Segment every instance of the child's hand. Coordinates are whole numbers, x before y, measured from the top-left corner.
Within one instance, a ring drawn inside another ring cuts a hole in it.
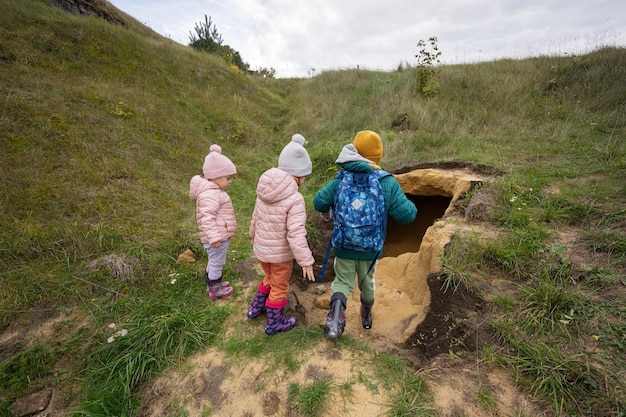
[[[219,242],[216,242],[210,245],[213,246],[211,247],[217,248],[221,246],[221,242],[217,241]]]
[[[320,212],[320,216],[322,217],[323,222],[328,223],[331,219],[332,221],[332,210],[330,210],[326,212]]]
[[[306,280],[307,277],[310,281],[315,281],[315,279],[313,269],[313,265],[309,265],[311,266],[302,267],[303,272],[303,276]]]

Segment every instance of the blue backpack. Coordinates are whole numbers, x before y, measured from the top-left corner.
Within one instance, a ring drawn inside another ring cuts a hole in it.
[[[387,220],[383,190],[380,183],[380,179],[391,174],[382,170],[375,170],[369,173],[356,173],[345,170],[341,170],[336,177],[340,182],[337,189],[333,209],[333,229],[331,239],[332,246],[336,248],[365,252],[378,252],[382,250],[386,234]]]

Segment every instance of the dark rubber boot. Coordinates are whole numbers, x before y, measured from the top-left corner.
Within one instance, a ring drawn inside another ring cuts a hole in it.
[[[345,328],[346,323],[345,312],[347,299],[343,293],[337,292],[331,296],[330,304],[325,326],[325,337],[330,340],[337,341],[343,333]]]
[[[270,287],[264,287],[262,280],[258,286],[257,293],[247,313],[247,318],[253,319],[257,317],[261,314],[266,311],[266,302],[270,291]]]
[[[296,319],[292,317],[284,317],[284,308],[287,303],[286,301],[277,303],[268,301],[266,302],[267,320],[265,331],[266,335],[272,335],[280,332],[284,332],[289,330],[296,326]]]
[[[360,313],[361,315],[362,325],[364,329],[372,329],[372,308],[375,300],[365,301],[361,296],[361,308]]]
[[[224,286],[219,283],[214,285],[209,285],[207,291],[206,289],[206,293],[211,300],[216,300],[229,297],[233,292],[233,288],[229,286]]]
[[[210,281],[208,277],[208,272],[205,272],[205,281],[207,284],[207,290],[210,285],[221,284],[219,285],[224,286],[226,287],[231,286],[229,281],[223,281],[221,276],[220,278],[216,280]]]

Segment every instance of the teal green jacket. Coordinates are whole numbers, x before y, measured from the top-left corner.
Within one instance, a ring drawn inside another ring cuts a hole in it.
[[[391,175],[379,179],[384,193],[385,208],[388,215],[401,224],[408,224],[414,220],[418,211],[414,203],[407,198],[397,180]],[[336,191],[340,180],[333,179],[323,188],[317,192],[314,198],[314,206],[315,210],[325,214],[329,213],[334,204]],[[372,252],[363,252],[333,248],[336,257],[355,260],[373,260],[376,256],[380,257],[383,254]],[[367,163],[362,161],[351,161],[344,163],[338,164],[341,169],[345,169],[354,172],[370,172],[374,169]]]

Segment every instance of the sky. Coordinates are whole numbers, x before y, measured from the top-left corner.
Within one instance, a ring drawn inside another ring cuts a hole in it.
[[[354,68],[388,71],[417,64],[418,41],[436,37],[442,64],[464,64],[507,58],[520,59],[545,55],[558,56],[585,54],[604,46],[626,47],[626,1],[619,0],[178,0],[108,0],[112,5],[164,36],[188,46],[191,32],[209,17],[226,45],[236,50],[251,69],[274,68],[278,78],[313,76],[324,71]]]

